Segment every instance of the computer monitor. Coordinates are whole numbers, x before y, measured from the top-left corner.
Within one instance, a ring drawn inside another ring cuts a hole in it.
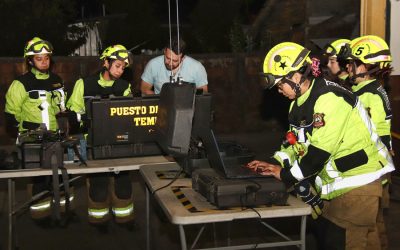
[[[210,137],[212,117],[211,98],[211,94],[196,94],[195,84],[187,83],[167,83],[163,85],[160,95],[159,108],[156,124],[157,141],[165,153],[173,157],[189,176],[194,166],[199,164],[208,166],[207,156],[205,151],[211,141]]]
[[[166,153],[174,157],[180,157],[188,155],[191,134],[194,110],[195,85],[183,82],[181,83],[167,83],[163,84],[160,94],[156,125],[157,141],[165,153]]]

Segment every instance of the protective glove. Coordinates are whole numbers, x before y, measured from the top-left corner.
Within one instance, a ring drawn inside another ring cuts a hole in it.
[[[297,194],[304,202],[312,207],[312,217],[313,219],[317,219],[319,215],[323,214],[322,213],[323,205],[324,205],[322,200],[317,192],[313,188],[308,180],[302,180],[294,186],[294,188]]]

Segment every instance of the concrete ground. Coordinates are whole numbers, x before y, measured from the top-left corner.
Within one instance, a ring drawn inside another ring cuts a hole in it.
[[[17,220],[17,241],[19,248],[32,250],[39,249],[56,249],[61,250],[66,249],[99,250],[118,249],[122,250],[129,249],[145,249],[146,236],[145,232],[145,186],[138,172],[134,171],[132,175],[134,190],[136,219],[133,227],[122,227],[112,222],[108,226],[108,231],[102,231],[89,225],[87,221],[86,210],[86,190],[83,177],[75,183],[77,201],[75,215],[70,223],[65,227],[50,225],[46,227],[36,225],[30,218],[27,211],[19,214]],[[232,242],[243,243],[256,242],[261,239],[271,239],[276,238],[268,231],[263,231],[255,219],[230,223],[220,223],[208,226],[202,236],[200,247],[214,247],[213,243],[221,244],[226,243],[223,239],[228,229],[230,228]],[[171,224],[167,220],[157,203],[153,200],[151,204],[151,215],[152,249],[180,249],[179,234],[177,226]],[[234,140],[254,151],[258,159],[266,159],[272,151],[271,145],[276,145],[281,140],[274,135],[281,134],[281,131],[268,131],[261,133],[220,136],[220,140]],[[389,238],[389,250],[400,249],[400,201],[392,200],[390,208],[385,215],[385,219]],[[6,249],[7,239],[7,199],[6,192],[7,184],[5,180],[0,180],[0,250]],[[269,221],[287,234],[295,238],[300,226],[300,218],[286,218]],[[26,197],[25,190],[26,179],[17,179],[17,200],[22,203]],[[307,234],[307,249],[315,249],[315,241],[311,234]],[[193,240],[195,233],[199,226],[188,227],[187,236]],[[272,249],[298,249],[295,247],[282,247]],[[213,226],[217,231],[214,239]],[[255,243],[254,248],[258,248]]]

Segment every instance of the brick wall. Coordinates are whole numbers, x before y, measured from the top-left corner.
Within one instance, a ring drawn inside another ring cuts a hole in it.
[[[260,108],[264,93],[260,84],[261,78],[259,72],[261,72],[263,56],[256,55],[252,56],[225,54],[220,54],[216,55],[194,55],[194,57],[202,62],[207,70],[209,83],[209,90],[213,95],[215,111],[215,128],[218,133],[229,133],[259,130],[264,128],[266,122],[260,116],[261,109]],[[67,92],[71,92],[75,81],[81,77],[89,75],[100,69],[101,65],[97,57],[54,57],[55,65],[54,63],[53,71],[61,76],[65,83]],[[23,64],[23,60],[18,58],[0,58],[0,106],[2,111],[4,111],[4,96],[9,86],[15,77],[21,74],[24,69]],[[146,64],[152,57],[146,56],[135,56],[133,66],[129,68],[126,73],[131,75],[133,79],[132,83],[133,92],[138,95],[139,89],[140,77]],[[9,140],[4,131],[4,115],[1,111],[0,118],[0,137],[1,143],[7,143]]]
[[[217,133],[231,133],[259,131],[266,129],[272,129],[280,124],[273,122],[277,115],[286,116],[288,101],[275,92],[276,90],[268,91],[264,90],[259,83],[263,80],[259,73],[261,72],[264,55],[224,54],[213,54],[209,55],[194,55],[193,57],[201,61],[207,70],[209,83],[209,90],[213,95],[215,115],[215,129]],[[93,73],[100,69],[101,65],[97,57],[54,57],[55,63],[54,71],[64,79],[67,91],[72,90],[74,82],[79,78]],[[23,60],[14,58],[0,58],[0,107],[4,112],[4,94],[14,78],[23,72]],[[393,120],[393,131],[400,133],[400,84],[400,76],[392,76],[390,83],[391,88],[390,95],[394,115]],[[133,90],[135,94],[139,94],[138,89],[141,74],[146,64],[152,58],[148,56],[135,56],[133,66],[129,68],[127,73],[132,75],[133,81]],[[14,143],[6,135],[4,129],[4,113],[0,112],[0,144]],[[394,139],[396,154],[396,162],[400,162],[400,143],[399,139]]]

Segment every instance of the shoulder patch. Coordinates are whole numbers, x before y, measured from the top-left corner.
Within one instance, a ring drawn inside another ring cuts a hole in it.
[[[324,118],[324,114],[322,113],[314,113],[313,116],[313,127],[315,128],[319,128],[324,126],[325,124]]]

